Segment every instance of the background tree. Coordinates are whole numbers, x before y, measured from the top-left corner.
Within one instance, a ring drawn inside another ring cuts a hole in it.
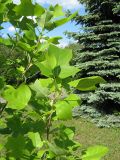
[[[120,111],[120,0],[80,0],[80,3],[84,3],[86,10],[86,14],[83,16],[76,16],[75,20],[78,25],[82,25],[84,32],[80,33],[68,33],[68,35],[73,37],[76,40],[78,40],[78,42],[81,46],[74,55],[76,55],[73,60],[73,64],[80,67],[82,71],[78,75],[78,77],[83,77],[95,75],[101,75],[107,82],[107,84],[101,85],[99,89],[94,92],[83,94],[83,105],[82,107],[83,113],[86,113],[95,118],[95,121],[99,121],[98,125],[103,125],[107,126],[112,125],[116,122],[119,126],[120,118],[118,115],[114,116],[113,113]],[[102,119],[97,117],[102,116]],[[104,114],[104,119],[103,117]]]

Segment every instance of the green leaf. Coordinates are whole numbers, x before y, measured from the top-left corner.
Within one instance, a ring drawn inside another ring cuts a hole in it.
[[[55,37],[50,38],[49,37],[48,42],[55,44],[59,44],[60,43],[58,41],[63,38],[59,36],[57,36]]]
[[[68,49],[63,49],[51,44],[48,49],[48,58],[54,57],[56,60],[56,65],[54,66],[60,66],[64,65],[64,66],[69,64],[69,63],[72,58],[72,50]]]
[[[57,156],[64,155],[68,152],[66,150],[61,148],[56,145],[54,145],[51,143],[49,143],[48,146],[49,146],[49,150],[55,154]]]
[[[74,131],[73,130],[69,128],[65,128],[64,132],[68,137],[68,138],[72,140],[74,136]]]
[[[47,24],[53,17],[53,12],[51,11],[47,11],[46,9],[46,12],[41,15],[40,18],[38,18],[37,22],[39,26],[43,29],[44,29]]]
[[[93,76],[91,77],[83,78],[70,82],[69,85],[76,88],[77,89],[82,91],[86,91],[95,90],[97,88],[96,85],[102,83],[106,83],[106,81],[101,77],[97,76]]]
[[[44,154],[46,151],[47,150],[40,150],[39,152],[38,150],[37,156],[38,158],[42,158]]]
[[[36,29],[37,25],[34,21],[33,19],[29,19],[28,17],[23,17],[21,21],[18,22],[19,26],[22,30],[31,29],[30,26],[34,29],[35,27]],[[28,26],[29,24],[29,28]]]
[[[41,16],[45,11],[45,9],[41,6],[39,4],[35,4],[34,12],[34,16]]]
[[[37,52],[42,52],[48,49],[49,45],[49,44],[46,40],[46,42],[38,44],[37,48]]]
[[[60,78],[62,79],[66,78],[70,76],[74,76],[76,73],[80,71],[77,67],[71,66],[61,66],[61,71],[59,75]]]
[[[23,16],[33,16],[34,14],[34,6],[31,1],[32,0],[21,0],[21,4],[16,6],[14,9],[14,10],[16,13],[17,14]]]
[[[65,18],[61,18],[57,20],[51,21],[50,20],[47,24],[46,22],[45,29],[49,30],[49,31],[54,29],[68,22],[73,18],[76,16],[77,12],[76,12],[70,16]]]
[[[32,30],[28,30],[24,31],[26,37],[30,40],[36,40],[36,36],[34,31]]]
[[[56,20],[54,23],[56,27],[60,26],[68,22],[73,18],[75,17],[78,12],[76,12],[74,13],[68,17],[67,18],[63,18],[59,20]]]
[[[27,51],[31,51],[31,46],[28,44],[20,41],[16,44],[19,46],[23,49]]]
[[[64,16],[65,14],[62,9],[62,5],[61,7],[60,5],[56,4],[53,10],[54,12],[53,13],[54,17]]]
[[[25,138],[21,135],[17,136],[19,137],[9,137],[7,143],[6,144],[6,148],[10,151],[11,155],[15,157],[16,158],[20,158],[22,155],[25,148]]]
[[[8,86],[8,89],[5,90],[3,94],[3,97],[7,100],[8,104],[7,102],[7,107],[13,109],[17,109],[19,110],[25,108],[25,105],[26,107],[31,97],[31,92],[28,86],[23,84],[22,84],[16,89],[15,90],[12,86]]]
[[[13,45],[10,39],[5,39],[0,37],[0,43],[1,43],[7,46]]]
[[[75,94],[71,94],[66,98],[63,100],[67,101],[72,107],[80,106],[81,102],[81,100],[79,96]]]
[[[67,120],[72,119],[72,108],[70,104],[64,101],[60,101],[55,104],[56,110],[56,114],[58,118],[58,119],[63,120]]]
[[[96,146],[92,147],[89,147],[86,152],[86,154],[82,156],[82,160],[99,160],[104,157],[107,153],[108,152],[108,148],[103,146]]]
[[[0,3],[0,13],[4,13],[5,12],[7,8],[6,9],[6,4],[4,3]]]
[[[50,43],[48,50],[48,52],[46,54],[46,60],[42,62],[37,62],[36,64],[39,68],[40,69],[42,74],[48,77],[52,77],[56,75],[55,69],[57,66],[57,68],[62,66],[69,65],[69,61],[71,60],[72,56],[72,51],[68,49],[63,49],[51,44]],[[64,77],[62,78],[66,77],[65,74],[68,76],[74,75],[73,70],[73,68],[74,68],[74,71],[76,71],[76,69],[78,73],[78,68],[77,70],[76,68],[72,67],[70,67],[68,66],[68,73],[62,74],[61,73],[61,77]],[[63,70],[65,69],[64,67]]]
[[[32,142],[33,146],[37,148],[41,148],[43,145],[43,141],[42,141],[40,136],[38,132],[34,133],[35,132],[30,132],[29,131],[28,136]]]
[[[43,61],[45,62],[36,62],[35,64],[40,70],[42,75],[44,75],[48,77],[52,77],[53,76],[51,66],[50,68],[49,63],[46,62],[48,61]]]
[[[30,85],[31,89],[35,91],[38,98],[39,97],[47,97],[50,92],[49,93],[49,88],[48,88],[51,83],[52,83],[52,79],[48,78],[49,79],[38,79],[40,80],[37,79],[34,83]]]
[[[21,4],[16,6],[15,5],[14,11],[15,11],[17,15],[26,16],[39,16],[45,12],[45,9],[41,6],[37,4],[33,5],[31,0],[21,0]]]

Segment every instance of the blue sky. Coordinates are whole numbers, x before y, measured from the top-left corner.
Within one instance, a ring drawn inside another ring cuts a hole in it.
[[[85,13],[85,9],[83,5],[79,4],[80,3],[76,0],[34,0],[34,2],[36,2],[45,7],[49,6],[50,4],[54,5],[58,3],[59,4],[62,6],[63,6],[63,10],[67,10],[68,9],[72,11],[70,12],[76,12],[74,11],[78,10],[80,15],[84,15]],[[60,36],[64,38],[61,40],[60,41],[60,45],[64,47],[65,46],[70,42],[74,41],[73,40],[69,40],[64,34],[65,31],[72,32],[78,32],[80,27],[81,26],[77,26],[76,27],[75,22],[69,22],[65,24],[64,25],[57,28],[47,34],[47,35],[51,37],[54,36]],[[8,29],[4,30],[3,31],[3,36],[5,36],[5,32],[14,33],[14,27],[9,24],[4,24],[3,26]],[[13,3],[19,4],[20,2],[20,0],[12,0],[15,2]]]

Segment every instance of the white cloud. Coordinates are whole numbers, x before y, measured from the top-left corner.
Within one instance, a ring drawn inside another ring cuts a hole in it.
[[[62,6],[63,6],[64,9],[76,9],[80,8],[81,5],[79,4],[78,0],[37,0],[35,1],[41,4],[50,4],[54,5],[58,4]]]
[[[11,27],[8,27],[8,31],[13,32],[15,31],[15,28],[13,26],[9,26]]]
[[[18,4],[20,4],[20,0],[13,0],[13,3]]]
[[[58,46],[62,48],[65,48],[67,45],[68,47],[69,41],[65,40],[67,39],[61,39],[63,40],[59,40],[59,42]]]

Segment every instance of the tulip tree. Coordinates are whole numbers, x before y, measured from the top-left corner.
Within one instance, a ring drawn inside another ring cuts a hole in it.
[[[21,72],[22,82],[13,86],[5,83],[3,78],[0,76],[0,131],[1,135],[0,142],[0,160],[25,160],[23,159],[35,160],[39,159],[44,160],[73,160],[78,159],[87,160],[100,159],[107,153],[108,149],[103,146],[94,146],[87,149],[84,154],[76,154],[76,150],[82,146],[74,140],[74,136],[75,132],[73,127],[69,127],[65,126],[64,121],[72,119],[72,109],[81,104],[81,98],[72,92],[73,88],[77,88],[81,91],[92,90],[96,89],[96,85],[100,83],[105,83],[104,79],[96,76],[79,79],[75,81],[72,81],[74,75],[80,71],[77,67],[70,66],[70,62],[72,58],[72,50],[59,48],[56,44],[59,44],[58,40],[62,37],[54,37],[50,38],[45,35],[47,33],[69,21],[77,14],[75,13],[69,17],[65,17],[62,7],[58,5],[50,6],[47,10],[40,5],[29,0],[21,0],[21,3],[17,5],[10,0],[1,0],[0,9],[0,23],[10,23],[15,29],[15,34],[12,36],[8,34],[8,38],[0,37],[0,43],[10,48],[10,52],[12,50],[20,49],[21,55],[24,55],[24,59],[19,59],[21,62],[19,68],[15,68]],[[27,84],[27,74],[31,69],[32,67],[36,67],[44,78],[38,78],[33,82]]]

